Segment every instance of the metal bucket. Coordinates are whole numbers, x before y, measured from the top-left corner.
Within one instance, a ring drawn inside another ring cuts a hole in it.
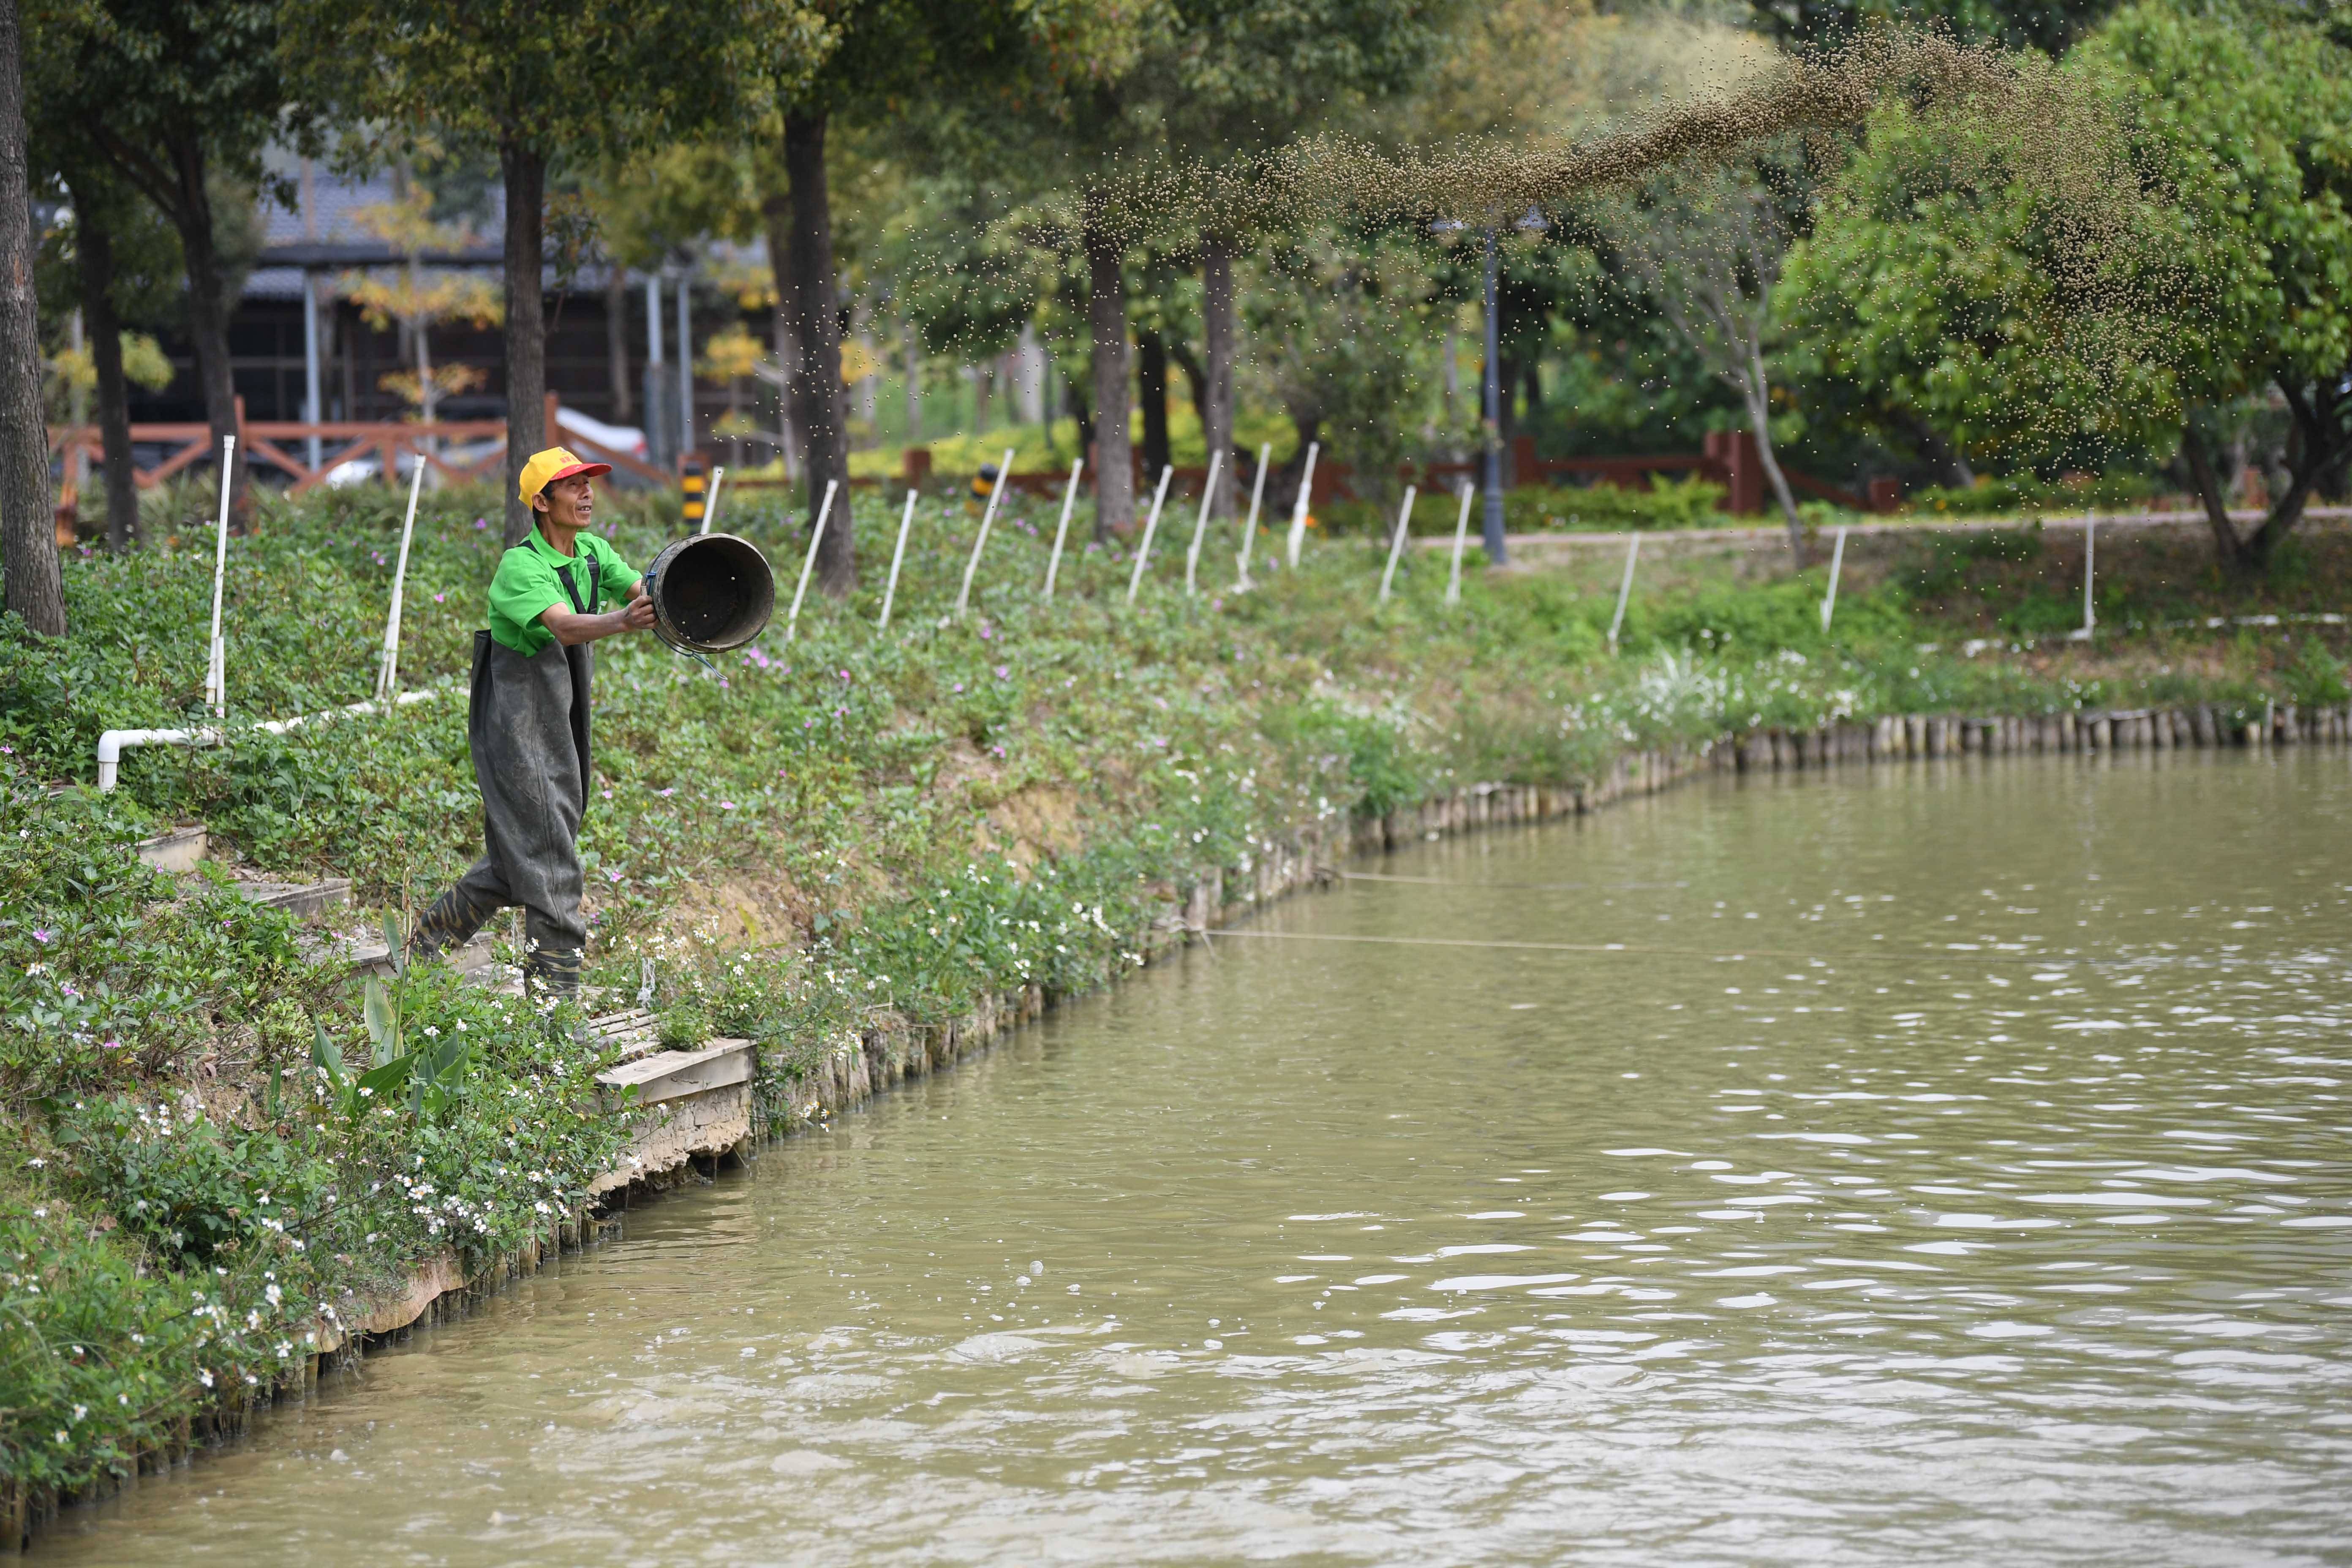
[[[771,618],[774,605],[774,580],[765,558],[749,541],[725,532],[686,537],[663,548],[646,571],[646,588],[656,612],[656,633],[667,645],[684,652],[708,655],[740,647],[757,637]]]

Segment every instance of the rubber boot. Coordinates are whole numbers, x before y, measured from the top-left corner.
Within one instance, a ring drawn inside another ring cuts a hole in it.
[[[430,962],[468,941],[496,911],[477,906],[460,883],[446,889],[417,922],[407,945],[411,962]]]
[[[549,947],[533,944],[523,964],[523,983],[526,998],[535,1005],[543,1007],[558,1002],[576,1000],[580,990],[583,962],[583,950]]]

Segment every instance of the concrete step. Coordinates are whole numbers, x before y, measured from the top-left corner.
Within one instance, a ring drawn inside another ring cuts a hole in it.
[[[445,955],[443,961],[457,970],[470,983],[492,984],[499,978],[490,933],[479,932],[458,948]],[[360,940],[340,943],[340,954],[348,963],[354,977],[393,978],[390,950],[380,941]]]
[[[237,883],[238,894],[258,906],[284,910],[299,918],[309,918],[348,903],[352,883],[349,879],[336,878],[308,884],[256,881]]]
[[[141,861],[158,868],[176,873],[190,872],[205,856],[208,847],[208,828],[201,823],[178,826],[139,843],[136,851]]]
[[[623,1062],[632,1060],[659,1050],[658,1020],[652,1011],[640,1007],[589,1018],[581,1026],[578,1036],[583,1044],[595,1046],[600,1051],[618,1046]]]
[[[597,1075],[597,1081],[614,1093],[634,1087],[637,1104],[646,1104],[685,1098],[748,1082],[752,1073],[752,1041],[719,1037],[693,1051],[660,1050],[618,1065]]]
[[[598,1074],[608,1109],[628,1104],[636,1109],[628,1147],[617,1167],[593,1179],[588,1188],[592,1199],[629,1186],[633,1182],[660,1178],[699,1157],[713,1159],[730,1152],[740,1158],[749,1146],[751,1131],[751,1081],[754,1065],[752,1041],[718,1037],[694,1051],[656,1050]],[[630,1018],[625,1013],[600,1023]]]

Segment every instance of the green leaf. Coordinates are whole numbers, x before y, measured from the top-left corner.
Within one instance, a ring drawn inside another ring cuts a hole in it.
[[[403,1055],[381,1063],[361,1077],[354,1087],[380,1095],[395,1089],[411,1075],[415,1065],[414,1055]]]
[[[347,1074],[341,1050],[330,1037],[322,1024],[314,1021],[315,1037],[312,1053],[313,1063],[327,1071],[331,1081],[339,1091],[344,1088]]]
[[[454,1089],[462,1079],[470,1052],[464,1039],[453,1037],[443,1042],[432,1058],[429,1076],[437,1083],[445,1083]]]
[[[401,1054],[401,1033],[398,1008],[380,980],[372,975],[366,982],[363,1007],[364,1019],[373,1043],[373,1061],[379,1068]]]

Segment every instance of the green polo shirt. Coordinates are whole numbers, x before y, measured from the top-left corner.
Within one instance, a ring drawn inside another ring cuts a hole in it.
[[[558,553],[535,526],[526,541],[505,551],[488,594],[488,633],[498,643],[525,657],[536,656],[555,639],[540,618],[551,607],[582,608],[590,615],[624,603],[639,576],[602,536],[584,531],[575,537],[576,557]],[[589,604],[591,560],[596,563],[596,603]],[[558,568],[570,570],[573,592],[567,594]]]

